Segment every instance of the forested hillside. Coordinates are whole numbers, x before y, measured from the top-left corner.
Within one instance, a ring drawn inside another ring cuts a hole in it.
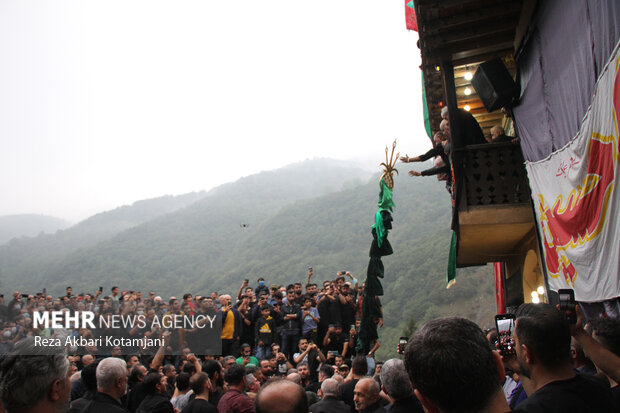
[[[70,283],[76,291],[95,291],[100,284],[108,291],[112,285],[144,291],[154,290],[162,296],[181,295],[185,292],[207,294],[213,291],[235,293],[244,278],[249,278],[253,284],[260,275],[269,283],[305,282],[307,267],[314,267],[316,282],[334,278],[338,270],[349,270],[360,279],[364,279],[372,237],[370,231],[377,205],[379,188],[378,174],[369,180],[358,170],[313,161],[249,177],[213,190],[201,199],[182,209],[155,218],[118,233],[110,238],[67,254],[59,261],[43,266],[35,266],[40,272],[28,275],[24,269],[33,266],[24,262],[7,267],[0,261],[5,282],[18,289],[39,290],[44,286],[58,294]],[[386,324],[380,332],[383,345],[378,354],[382,357],[393,356],[398,337],[406,330],[428,319],[446,315],[463,315],[485,326],[491,325],[494,308],[493,279],[491,266],[459,270],[456,285],[446,291],[445,277],[450,235],[450,198],[443,184],[432,178],[411,178],[405,174],[407,168],[402,168],[403,176],[395,179],[393,225],[389,238],[395,253],[384,258],[385,270],[383,306]]]
[[[249,228],[285,205],[298,199],[314,197],[359,184],[367,179],[370,173],[347,163],[330,160],[318,159],[247,177],[208,192],[194,193],[174,197],[168,196],[138,202],[96,215],[67,230],[52,235],[44,234],[34,238],[15,239],[0,248],[0,275],[4,285],[22,289],[39,289],[46,285],[49,291],[60,294],[69,280],[79,288],[88,288],[91,280],[101,279],[105,283],[120,283],[137,276],[139,281],[148,283],[162,276],[174,278],[180,273],[190,272],[195,278],[203,274],[193,272],[201,262],[194,256],[203,254],[200,250],[213,242],[214,246],[208,253],[215,258],[220,244],[229,232],[229,226],[238,229],[245,225]],[[119,255],[109,259],[105,258],[109,252]],[[117,236],[112,242],[103,242]]]
[[[71,252],[92,246],[123,231],[162,215],[176,211],[204,197],[205,192],[187,194],[179,196],[164,196],[152,199],[138,201],[131,205],[119,207],[113,210],[97,214],[65,230],[50,234],[40,234],[36,237],[13,239],[5,245],[0,246],[0,275],[4,284],[11,284],[18,280],[22,288],[38,288],[46,283],[51,269],[57,265]]]
[[[22,214],[18,215],[10,215],[0,216],[0,245],[5,243],[14,238],[38,236],[41,233],[53,233],[71,226],[69,222],[58,218],[49,216],[32,214]]]

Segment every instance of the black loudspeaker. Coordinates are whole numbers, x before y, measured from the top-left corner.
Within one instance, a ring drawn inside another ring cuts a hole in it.
[[[518,96],[519,89],[501,60],[497,58],[479,65],[473,77],[471,82],[481,100],[488,112],[491,112],[505,106],[511,106],[512,101]]]

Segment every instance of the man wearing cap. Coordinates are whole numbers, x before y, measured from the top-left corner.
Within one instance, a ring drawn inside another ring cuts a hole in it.
[[[276,292],[278,292],[278,285],[274,284],[272,284],[269,288],[270,294],[269,292],[269,296],[267,302],[270,306],[273,306],[277,301],[275,297]]]

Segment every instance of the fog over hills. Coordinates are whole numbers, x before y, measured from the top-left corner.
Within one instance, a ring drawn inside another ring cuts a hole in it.
[[[36,237],[15,239],[0,248],[0,274],[6,284],[16,284],[15,288],[39,289],[45,283],[50,291],[55,291],[51,281],[59,281],[58,294],[63,290],[67,279],[90,279],[91,273],[80,268],[75,275],[63,273],[65,264],[73,262],[71,254],[87,249],[118,235],[120,240],[131,238],[141,231],[128,231],[152,220],[154,225],[170,226],[171,233],[184,234],[183,227],[199,229],[205,219],[209,221],[210,208],[220,211],[213,216],[230,213],[230,205],[234,206],[237,216],[228,218],[229,223],[236,219],[235,227],[239,228],[249,212],[251,217],[268,214],[291,202],[332,192],[347,186],[354,186],[366,181],[371,173],[350,163],[324,159],[315,159],[287,166],[275,171],[264,172],[240,179],[235,182],[222,185],[208,192],[193,193],[177,196],[166,196],[137,202],[95,215],[66,230],[51,234],[42,234]],[[116,279],[122,280],[126,274],[115,274]],[[193,209],[183,213],[184,208],[193,204]],[[166,242],[171,243],[174,238],[172,234]],[[213,229],[219,225],[216,221],[215,226],[208,224]],[[139,239],[137,244],[144,245]]]
[[[59,218],[44,215],[30,214],[21,214],[17,215],[10,215],[0,216],[0,245],[5,243],[14,238],[27,237],[32,237],[44,233],[50,234],[69,227],[73,224],[69,222]]]

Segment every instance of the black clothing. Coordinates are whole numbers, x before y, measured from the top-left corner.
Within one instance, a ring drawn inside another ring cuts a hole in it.
[[[258,298],[259,297],[261,293],[266,293],[269,297],[270,290],[269,292],[269,287],[268,287],[265,285],[258,285],[254,290],[256,298]]]
[[[348,337],[343,331],[339,336],[335,333],[329,333],[329,342],[325,348],[325,352],[332,351],[337,351],[341,355],[342,355],[345,343],[348,342]]]
[[[620,411],[620,385],[618,385],[610,389],[612,400],[614,404],[615,410],[616,411]]]
[[[95,394],[89,391],[86,391],[83,396],[74,400],[70,403],[70,407],[67,413],[78,413],[83,411],[86,406],[90,403],[93,398]]]
[[[552,382],[546,385],[531,395],[519,405],[515,412],[568,413],[604,413],[614,411],[610,392],[594,379],[588,376],[583,376],[578,374],[573,379]]]
[[[87,390],[86,387],[83,382],[82,378],[80,377],[81,378],[71,383],[71,401],[78,399],[82,397],[83,397]]]
[[[330,304],[328,298],[323,298],[316,307],[319,313],[320,318],[317,329],[318,341],[322,348],[322,342],[325,335],[328,329],[329,324],[333,324],[329,308]]]
[[[218,411],[216,407],[210,403],[205,400],[201,399],[193,399],[182,411],[182,413],[217,413]]]
[[[208,354],[205,343],[207,343],[210,341],[208,337],[212,334],[212,330],[207,327],[202,328],[197,328],[196,331],[187,335],[187,339],[190,347],[193,353],[197,355],[201,355]],[[205,311],[201,311],[196,313],[196,317],[200,316],[207,317],[215,317],[217,312],[214,308],[210,308]]]
[[[220,400],[224,393],[224,391],[221,386],[217,386],[215,390],[216,391],[210,391],[209,394],[209,401],[216,407]]]
[[[348,335],[351,325],[355,325],[355,315],[356,311],[355,304],[347,302],[347,303],[341,305],[341,309],[343,334]]]
[[[342,327],[341,301],[340,303],[339,293],[334,295],[335,299],[333,301],[327,298],[328,302],[328,306],[330,314],[331,320],[331,324],[340,324]]]
[[[496,138],[492,140],[492,143],[505,143],[510,142],[514,139],[516,138],[503,134],[501,135],[500,135]]]
[[[127,413],[127,410],[122,407],[119,401],[108,395],[103,393],[98,392],[94,395],[92,399],[85,408],[79,411],[82,413]]]
[[[451,172],[450,164],[449,163],[442,166],[433,167],[428,169],[421,172],[421,176],[429,176],[441,174],[450,174]]]
[[[421,172],[421,176],[430,176],[440,174],[451,174],[450,159],[448,155],[450,146],[447,143],[445,147],[441,144],[437,144],[433,148],[423,155],[419,155],[420,161],[425,161],[431,158],[431,157],[440,156],[444,164],[443,166],[434,166],[428,169]]]
[[[445,165],[448,166],[448,173],[449,171],[450,160],[448,155],[449,151],[449,147],[447,144],[445,148],[441,143],[436,145],[430,150],[424,154],[418,156],[422,162],[434,157],[440,156]],[[440,173],[442,172],[437,172]]]
[[[343,402],[332,396],[326,396],[323,400],[318,402],[311,405],[309,409],[311,413],[352,413],[351,408]]]
[[[291,306],[291,303],[286,303],[281,308],[281,313],[284,319],[285,315],[294,314],[298,316],[296,318],[284,321],[283,328],[284,331],[291,331],[300,332],[300,327],[301,311],[300,306],[294,303]]]
[[[255,324],[255,349],[258,345],[258,342],[263,341],[263,346],[269,348],[272,344],[278,340],[276,332],[276,324],[274,319],[269,315],[267,319],[260,315]]]
[[[424,411],[422,406],[418,399],[413,395],[412,395],[404,399],[399,400],[392,404],[389,410],[390,413],[423,413]]]
[[[321,383],[317,381],[313,381],[311,380],[310,382],[304,389],[308,392],[318,393],[318,391],[320,388],[322,383]]]
[[[127,403],[126,408],[131,412],[136,412],[137,409],[146,396],[144,388],[143,382],[137,382],[133,387],[133,388],[127,397]]]
[[[342,384],[340,387],[340,395],[339,399],[345,403],[355,412],[355,406],[353,401],[354,395],[354,390],[355,386],[360,379],[353,379],[353,380]]]
[[[431,158],[438,156],[445,156],[445,151],[443,145],[439,144],[438,144],[424,154],[418,156],[422,162],[423,162]]]
[[[471,113],[459,108],[457,111],[456,118],[460,128],[462,143],[464,145],[484,144],[487,143],[482,130],[479,124]],[[451,131],[455,128],[451,127]]]
[[[144,399],[136,411],[136,413],[174,413],[173,407],[168,398],[161,394],[150,394]]]
[[[320,361],[318,359],[318,351],[313,349],[308,352],[307,358],[308,368],[310,372],[309,378],[311,382],[318,382],[318,370],[320,365]]]
[[[167,383],[165,396],[169,399],[171,399],[174,393],[175,389],[174,380],[170,380],[170,378]]]
[[[386,411],[382,404],[381,405],[381,400],[377,401],[377,402],[370,406],[366,409],[360,411],[360,413],[386,413]]]
[[[305,298],[305,297],[303,294],[298,296],[296,293],[294,300],[294,303],[300,306],[300,308],[303,307],[304,302]]]

